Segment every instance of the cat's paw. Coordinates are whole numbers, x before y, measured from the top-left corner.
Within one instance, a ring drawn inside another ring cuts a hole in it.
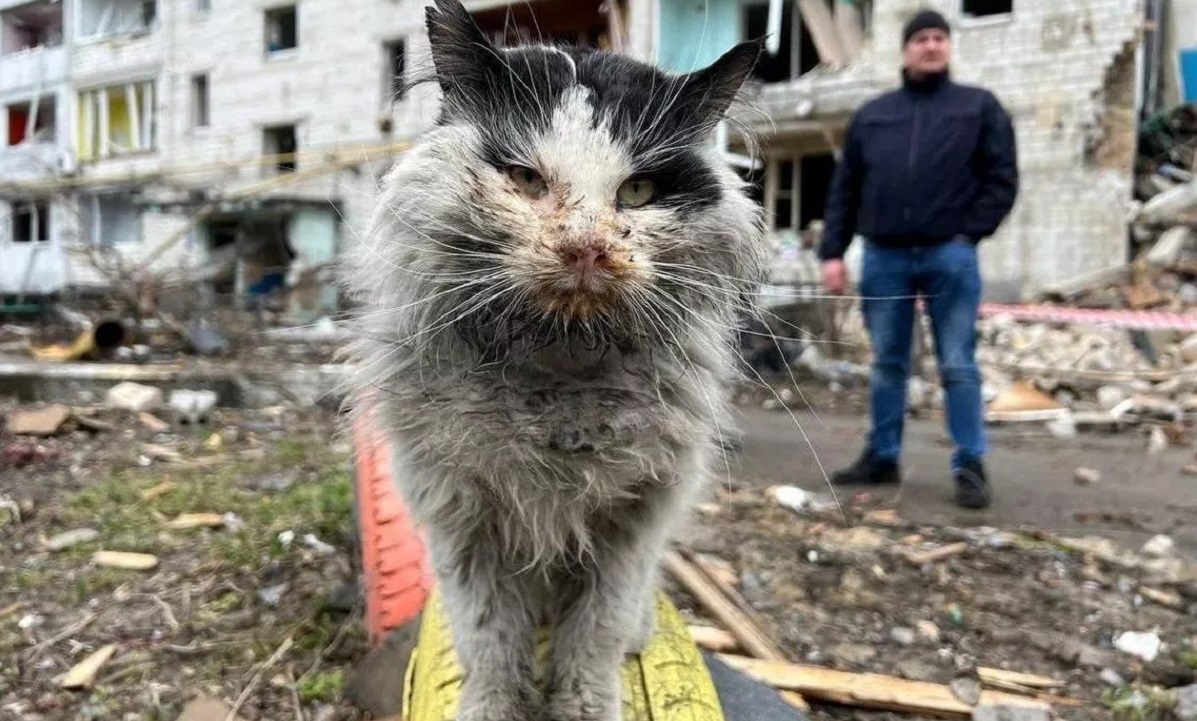
[[[620,721],[620,687],[617,676],[609,680],[601,681],[591,678],[578,678],[563,687],[550,691],[544,709],[543,721]]]
[[[461,705],[456,721],[540,721],[541,717],[540,713],[531,703],[513,698],[506,694],[491,694],[470,699],[463,697]]]

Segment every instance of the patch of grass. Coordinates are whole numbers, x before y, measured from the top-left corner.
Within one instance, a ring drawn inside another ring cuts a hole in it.
[[[323,702],[331,702],[339,699],[344,685],[344,671],[338,670],[320,672],[299,681],[296,688],[301,701],[306,703]]]
[[[114,550],[162,553],[164,522],[184,513],[234,513],[242,522],[238,528],[213,531],[198,529],[168,532],[190,549],[207,551],[208,557],[233,567],[252,569],[289,552],[276,540],[280,532],[292,530],[298,539],[311,532],[324,541],[345,549],[352,520],[352,477],[345,459],[330,452],[326,447],[312,442],[284,441],[265,460],[230,459],[226,465],[207,469],[181,469],[172,475],[173,489],[150,500],[142,500],[141,492],[165,480],[161,475],[135,470],[120,473],[68,498],[63,521],[67,527],[90,525],[101,531],[98,546]],[[246,488],[245,478],[293,467],[299,463],[315,470],[315,480],[299,482],[278,493],[263,493]]]
[[[1109,709],[1117,721],[1150,721],[1166,718],[1170,705],[1166,696],[1152,690],[1133,687],[1123,687],[1105,691],[1102,696],[1102,704]]]

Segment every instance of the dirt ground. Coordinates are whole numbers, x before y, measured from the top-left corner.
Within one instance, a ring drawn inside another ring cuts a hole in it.
[[[0,720],[147,719],[173,721],[196,696],[220,699],[245,719],[330,721],[362,718],[342,697],[345,682],[367,650],[361,619],[351,501],[350,447],[328,414],[280,407],[258,411],[221,411],[205,426],[154,433],[129,413],[88,412],[90,431],[70,420],[61,434],[46,439],[0,436],[0,659]],[[935,467],[947,457],[932,424],[916,424],[909,438],[918,471],[900,495],[844,496],[841,510],[795,512],[780,505],[765,489],[780,482],[820,491],[821,478],[786,414],[748,411],[743,453],[729,459],[729,482],[682,544],[723,562],[732,581],[792,660],[946,683],[980,665],[1046,674],[1064,682],[1056,692],[1078,705],[1057,705],[1062,719],[1165,719],[1168,689],[1192,682],[1197,662],[1197,578],[1182,580],[1193,569],[1179,558],[1150,561],[1098,547],[1087,554],[1068,549],[1058,537],[1008,531],[1044,522],[1046,529],[1077,537],[1100,531],[1136,550],[1143,535],[1172,532],[1182,558],[1191,543],[1193,492],[1139,476],[1133,489],[1115,473],[1132,440],[1083,438],[1071,445],[1003,436],[994,452],[1017,461],[1004,467],[999,503],[990,513],[960,517],[951,509],[945,472]],[[803,421],[823,462],[832,466],[854,455],[861,422],[847,394],[821,421]],[[116,649],[88,689],[62,689],[58,680],[74,665],[111,643]],[[1116,633],[1155,630],[1166,646],[1150,664],[1113,648]],[[157,557],[157,567],[141,571],[106,568],[92,556],[98,550],[143,552]],[[873,721],[911,717],[815,704],[814,719]],[[942,561],[918,565],[904,555],[964,541],[968,550]],[[1073,455],[1103,470],[1102,483],[1080,488],[1070,479]],[[59,533],[93,528],[94,538],[56,552],[45,545]],[[213,528],[177,528],[180,514],[217,514]],[[1073,508],[1110,512],[1114,520],[1076,521]],[[1118,519],[1128,498],[1137,524],[1131,537]],[[690,597],[670,583],[679,606],[701,618]],[[1180,457],[1168,456],[1148,468],[1179,468]]]

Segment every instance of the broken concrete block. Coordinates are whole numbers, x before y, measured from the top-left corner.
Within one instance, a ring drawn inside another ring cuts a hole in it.
[[[1191,334],[1180,343],[1178,348],[1181,359],[1186,364],[1197,363],[1197,334]]]
[[[197,424],[208,420],[210,413],[217,403],[217,395],[214,391],[206,390],[176,390],[171,393],[169,404],[175,421],[193,424]]]
[[[130,382],[123,382],[109,389],[106,398],[107,404],[110,408],[138,413],[159,408],[163,402],[163,394],[160,388]]]
[[[15,435],[50,436],[57,434],[61,427],[71,417],[71,410],[65,405],[52,405],[41,409],[17,411],[10,413],[7,419],[6,426],[8,432]]]
[[[1197,236],[1192,229],[1186,226],[1174,226],[1163,232],[1155,243],[1145,256],[1146,262],[1150,265],[1161,268],[1171,268],[1176,266],[1187,248],[1191,246]]]
[[[1077,467],[1074,472],[1074,481],[1079,485],[1092,485],[1098,483],[1101,477],[1100,472],[1095,469],[1083,467]]]
[[[177,721],[226,721],[231,709],[220,700],[208,697],[200,697],[187,704]],[[241,721],[241,716],[235,716],[232,721]]]
[[[1107,385],[1099,387],[1096,393],[1098,405],[1102,410],[1111,410],[1126,399],[1129,394],[1122,387],[1114,385]]]
[[[1145,543],[1141,550],[1144,555],[1155,558],[1166,558],[1174,555],[1175,549],[1175,543],[1171,537],[1162,534],[1155,536]]]
[[[1193,684],[1182,688],[1177,689],[1176,705],[1172,713],[1181,721],[1197,721],[1197,684]]]

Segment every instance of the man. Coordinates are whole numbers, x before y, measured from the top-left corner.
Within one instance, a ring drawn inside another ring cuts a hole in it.
[[[987,90],[955,83],[949,78],[950,28],[942,14],[922,10],[903,27],[903,86],[866,103],[850,121],[842,157],[834,176],[827,206],[825,235],[819,249],[824,284],[831,293],[843,293],[846,283],[843,255],[857,232],[865,239],[860,286],[863,310],[874,352],[871,388],[872,427],[867,446],[855,464],[834,474],[833,482],[842,485],[899,484],[899,462],[906,405],[916,295],[921,297],[931,319],[940,374],[946,394],[947,425],[956,447],[951,461],[959,506],[982,509],[991,503],[991,491],[982,462],[986,450],[980,377],[975,358],[975,328],[981,293],[976,244],[994,233],[1010,212],[1018,190],[1015,142],[1011,119],[996,98]]]

